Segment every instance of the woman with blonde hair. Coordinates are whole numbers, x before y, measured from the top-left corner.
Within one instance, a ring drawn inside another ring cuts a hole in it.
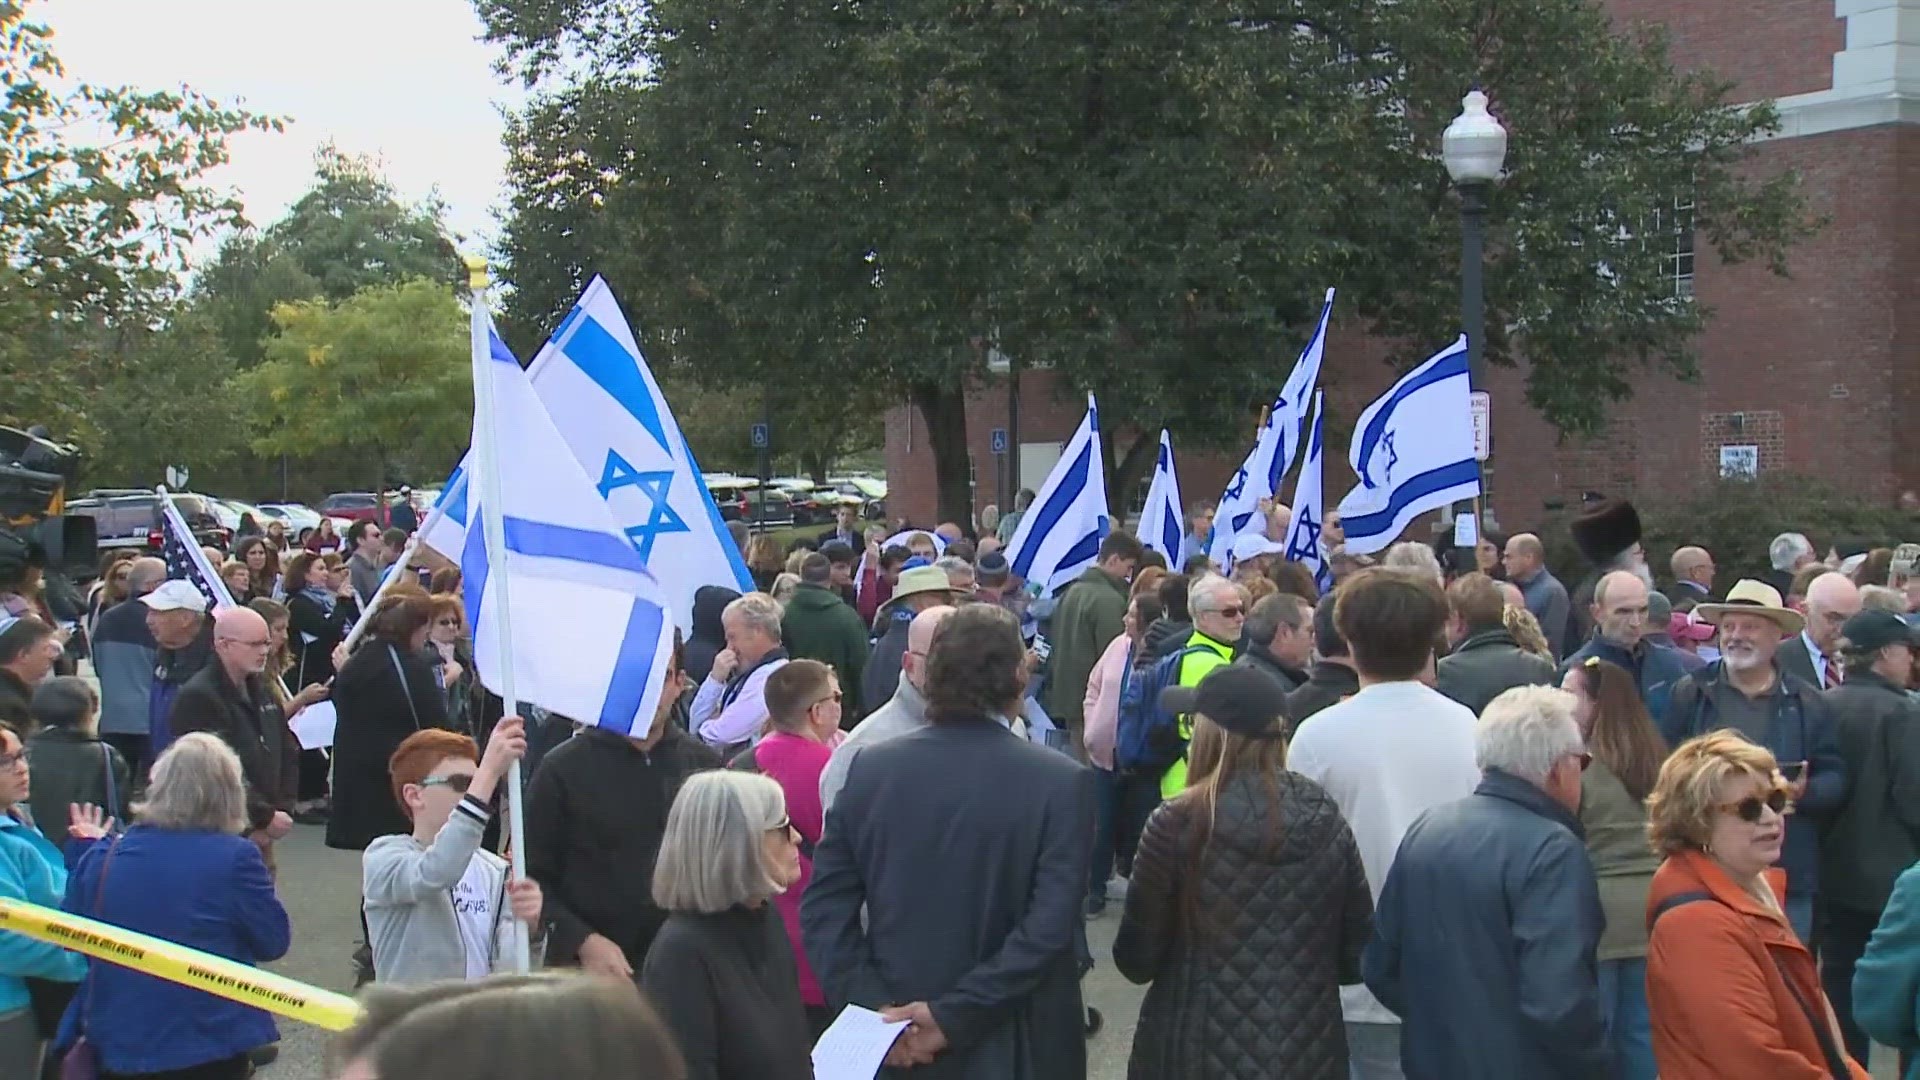
[[[1114,951],[1115,966],[1133,983],[1151,983],[1141,1010],[1127,1073],[1132,1080],[1251,1080],[1271,1076],[1278,1060],[1298,1080],[1346,1080],[1349,1064],[1338,988],[1360,981],[1360,960],[1371,926],[1372,898],[1356,843],[1331,796],[1311,780],[1287,770],[1283,688],[1273,677],[1257,669],[1225,665],[1193,687],[1166,691],[1166,708],[1195,714],[1187,788],[1154,811],[1139,842]],[[1230,995],[1236,1006],[1228,1016],[1212,1004]]]
[[[1508,605],[1503,609],[1502,618],[1503,625],[1518,647],[1525,652],[1553,660],[1552,650],[1535,616],[1527,608]]]
[[[749,540],[745,554],[745,562],[757,589],[770,592],[775,578],[786,569],[779,543],[772,534],[763,532],[754,536]]]
[[[1791,792],[1771,753],[1730,730],[1718,730],[1682,743],[1662,766],[1648,805],[1650,842],[1664,858],[1649,895],[1647,991],[1658,1071],[1663,1080],[1710,1080],[1738,1076],[1816,1080],[1869,1080],[1869,1074],[1846,1056],[1837,1019],[1823,991],[1815,960],[1788,922],[1781,898],[1784,885],[1770,870],[1781,856]]]

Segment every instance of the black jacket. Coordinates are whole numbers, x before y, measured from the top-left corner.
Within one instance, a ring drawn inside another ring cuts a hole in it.
[[[1457,1080],[1610,1080],[1613,1066],[1597,989],[1596,947],[1605,922],[1578,818],[1530,782],[1490,769],[1473,795],[1429,810],[1409,827],[1384,883],[1364,963],[1365,985],[1403,1021],[1401,1058],[1406,1077]]]
[[[290,810],[297,793],[300,749],[271,693],[257,676],[248,678],[246,687],[235,686],[220,663],[210,663],[183,686],[173,703],[169,718],[173,738],[198,731],[214,734],[229,746],[240,759],[246,783],[249,827],[257,830],[269,826],[276,810]]]
[[[116,749],[93,737],[64,726],[45,727],[31,735],[26,744],[31,769],[30,806],[36,827],[55,845],[64,847],[68,839],[69,805],[94,803],[119,821],[127,821],[127,805],[130,801],[131,769]]]
[[[23,736],[32,729],[33,724],[30,712],[30,704],[33,688],[11,671],[0,669],[0,720],[12,725]]]
[[[331,657],[334,650],[344,639],[358,618],[359,605],[352,600],[337,597],[331,612],[312,597],[299,593],[288,597],[286,602],[289,612],[289,643],[295,663],[287,675],[290,690],[296,692],[311,684],[324,682],[335,675]]]
[[[913,613],[902,606],[882,613],[882,632],[874,644],[862,672],[861,698],[866,701],[882,703],[890,699],[899,682],[908,640],[908,631]]]
[[[1307,718],[1322,710],[1359,691],[1358,675],[1354,669],[1345,665],[1317,660],[1309,675],[1308,681],[1286,696],[1286,715],[1295,729]]]
[[[1553,684],[1556,672],[1554,661],[1522,650],[1505,629],[1493,629],[1470,634],[1437,663],[1436,690],[1479,715],[1492,700],[1508,689],[1523,686]]]
[[[1836,740],[1851,783],[1823,839],[1821,854],[1821,895],[1828,906],[1877,919],[1887,904],[1895,878],[1920,858],[1920,706],[1901,689],[1870,670],[1851,675],[1838,687],[1822,694],[1833,714]]]
[[[1193,631],[1193,625],[1190,621],[1180,622],[1163,617],[1150,625],[1145,633],[1142,644],[1144,653],[1151,659],[1159,659],[1176,652],[1183,647]]]
[[[694,598],[690,632],[684,644],[683,665],[690,686],[696,687],[705,681],[719,652],[726,648],[722,615],[726,606],[741,595],[736,589],[709,585],[697,589]]]
[[[1035,745],[984,717],[943,723],[862,747],[829,814],[800,910],[806,951],[830,1003],[850,1002],[874,1009],[903,1002],[926,1001],[951,1046],[931,1064],[910,1070],[883,1070],[882,1076],[904,1080],[1052,1080],[1085,1076],[1087,1057],[1078,950],[1096,807],[1092,772],[1066,755]]]
[[[445,700],[428,665],[418,653],[373,639],[356,650],[336,676],[330,698],[338,710],[333,758],[332,812],[327,827],[327,846],[360,851],[380,836],[411,832],[411,825],[392,794],[387,762],[400,743],[419,729],[448,727]]]
[[[544,918],[550,922],[547,961],[557,965],[576,964],[580,945],[595,932],[619,945],[637,972],[666,916],[652,901],[652,876],[669,809],[683,781],[694,772],[722,766],[718,754],[670,725],[651,750],[642,750],[622,734],[598,728],[588,728],[547,754],[528,787],[525,815],[528,874],[541,885],[545,899]]]
[[[1135,983],[1151,983],[1135,1029],[1128,1080],[1260,1080],[1280,1074],[1299,1080],[1344,1080],[1349,1070],[1338,985],[1356,983],[1371,923],[1371,893],[1355,840],[1332,798],[1310,779],[1284,771],[1277,778],[1277,803],[1264,777],[1236,776],[1219,794],[1211,837],[1197,872],[1190,870],[1192,817],[1208,810],[1196,794],[1177,798],[1155,809],[1141,838],[1113,953],[1118,970]]]
[[[771,902],[753,910],[735,909],[712,915],[676,914],[666,918],[639,971],[639,983],[674,1036],[687,1065],[685,1080],[812,1080],[811,1041],[799,990],[793,949]]]
[[[1308,682],[1309,672],[1300,669],[1285,667],[1263,647],[1253,646],[1240,651],[1233,662],[1238,665],[1255,668],[1275,678],[1286,692],[1291,692]]]

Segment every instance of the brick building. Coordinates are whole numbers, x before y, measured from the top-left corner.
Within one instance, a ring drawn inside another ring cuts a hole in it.
[[[1553,430],[1525,404],[1520,370],[1493,374],[1495,473],[1490,482],[1499,519],[1510,527],[1534,522],[1546,502],[1590,489],[1649,496],[1686,490],[1718,474],[1723,464],[1822,476],[1885,499],[1920,484],[1920,127],[1920,0],[1608,0],[1620,21],[1664,21],[1678,66],[1708,68],[1736,82],[1737,100],[1775,99],[1783,119],[1781,132],[1755,149],[1756,170],[1794,169],[1825,228],[1790,253],[1791,278],[1776,278],[1759,265],[1721,266],[1704,244],[1696,261],[1685,206],[1675,208],[1674,286],[1712,306],[1717,316],[1696,342],[1702,378],[1690,385],[1647,373],[1609,431],[1582,443],[1557,446]],[[1038,488],[1080,416],[1079,400],[1055,394],[1049,374],[1031,371],[1022,378],[1021,485]],[[916,411],[899,407],[888,415],[886,452],[893,513],[928,522],[936,507],[932,463]],[[1327,369],[1351,376],[1332,389],[1349,414],[1395,377],[1363,340],[1335,332],[1328,342]],[[969,396],[969,437],[976,468],[976,507],[996,501],[999,484],[991,433],[1006,426],[1006,394],[996,385]],[[1194,453],[1180,456],[1181,489],[1190,501],[1215,498],[1238,461]],[[1351,478],[1330,459],[1330,498],[1344,491]],[[1141,492],[1109,493],[1115,504],[1136,508]]]

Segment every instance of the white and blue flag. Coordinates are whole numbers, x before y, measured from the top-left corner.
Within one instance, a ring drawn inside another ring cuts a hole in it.
[[[644,733],[656,712],[673,645],[674,620],[666,592],[569,446],[514,357],[489,327],[483,310],[474,317],[488,339],[475,347],[475,380],[491,379],[496,443],[490,456],[482,451],[490,433],[477,421],[466,467],[442,496],[438,536],[426,539],[461,566],[478,673],[486,687],[504,696],[503,672],[511,661],[514,698],[583,722],[623,733]],[[491,566],[481,499],[488,486],[481,472],[488,460],[496,461],[505,567]],[[512,620],[512,655],[506,656],[499,637],[502,619]]]
[[[697,464],[606,282],[596,275],[525,372],[532,387],[582,469],[586,471],[643,563],[665,587],[668,602],[683,632],[690,632],[694,593],[702,586],[719,585],[747,592],[755,588],[740,552],[729,536]],[[447,485],[445,499],[455,493],[471,463],[471,454]],[[447,550],[429,536],[428,542],[445,555]]]
[[[1170,433],[1162,429],[1154,473],[1135,533],[1146,548],[1159,552],[1176,571],[1180,568],[1184,529],[1183,506],[1178,486]]]
[[[1215,516],[1213,540],[1208,553],[1218,567],[1231,568],[1233,541],[1243,533],[1264,532],[1268,524],[1258,505],[1262,500],[1277,499],[1284,477],[1297,454],[1324,355],[1325,339],[1336,290],[1328,289],[1316,328],[1271,406],[1252,450],[1223,493]]]
[[[1110,527],[1097,405],[1089,393],[1087,412],[1028,511],[1023,515],[1006,551],[1013,574],[1050,594],[1072,581],[1096,561],[1098,550]]]
[[[1349,461],[1361,482],[1339,504],[1347,552],[1366,555],[1389,546],[1421,514],[1480,496],[1480,473],[1475,456],[1466,337],[1462,337],[1406,375],[1361,414],[1350,446]]]
[[[1296,487],[1292,518],[1285,544],[1284,559],[1300,563],[1313,573],[1316,582],[1323,596],[1333,587],[1333,580],[1322,538],[1324,518],[1323,477],[1323,440],[1324,408],[1322,394],[1315,392],[1313,402],[1314,416],[1300,475]]]

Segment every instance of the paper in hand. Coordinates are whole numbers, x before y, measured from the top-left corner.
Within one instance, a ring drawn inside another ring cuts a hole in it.
[[[849,1004],[822,1035],[811,1052],[815,1080],[873,1080],[891,1047],[908,1026],[907,1019],[888,1023],[879,1013]]]

